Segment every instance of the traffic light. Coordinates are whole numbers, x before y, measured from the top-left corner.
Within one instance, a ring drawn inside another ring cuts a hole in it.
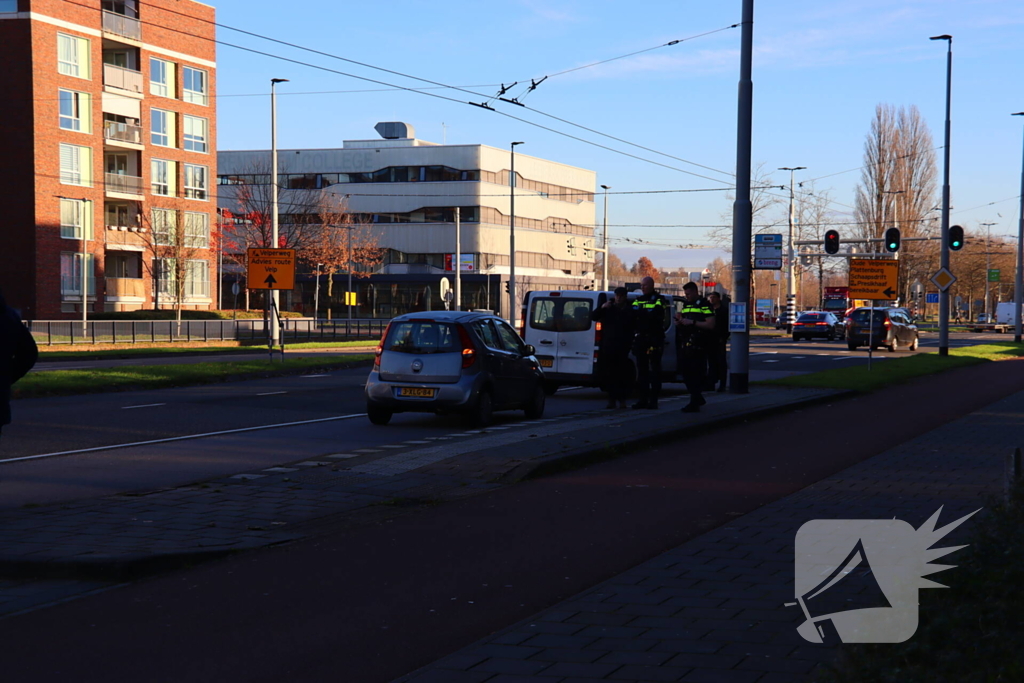
[[[510,293],[510,281],[505,281],[505,291],[506,293]]]
[[[885,249],[890,252],[897,252],[900,247],[900,230],[897,228],[888,228],[885,233]]]
[[[840,238],[837,230],[829,230],[825,233],[824,248],[826,253],[830,254],[834,254],[838,253],[840,245]]]
[[[964,245],[964,230],[962,226],[954,225],[949,228],[948,235],[948,245],[950,250],[960,250]]]

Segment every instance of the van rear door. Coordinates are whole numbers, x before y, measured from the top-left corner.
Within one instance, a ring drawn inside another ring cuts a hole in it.
[[[534,344],[537,350],[537,358],[547,373],[589,376],[594,373],[595,327],[589,316],[595,303],[591,298],[564,296],[559,292],[541,293],[532,293],[527,316],[525,334],[527,341]]]

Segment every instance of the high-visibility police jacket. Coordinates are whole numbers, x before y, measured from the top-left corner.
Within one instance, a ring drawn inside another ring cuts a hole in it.
[[[692,346],[707,347],[714,335],[714,331],[706,331],[690,325],[676,325],[676,344],[681,347]],[[686,301],[680,311],[682,319],[689,319],[699,323],[709,318],[714,318],[715,314],[707,300],[699,296],[694,302]]]
[[[669,308],[669,304],[665,297],[655,292],[649,295],[645,295],[633,300],[632,305],[635,316],[636,339],[654,345],[661,345],[664,341],[664,324],[666,313]]]

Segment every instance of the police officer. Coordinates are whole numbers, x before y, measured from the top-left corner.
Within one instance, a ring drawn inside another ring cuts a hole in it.
[[[716,387],[719,392],[726,391],[728,373],[727,352],[727,345],[730,335],[727,303],[719,292],[713,291],[707,294],[708,302],[714,314],[715,324],[710,347],[708,351],[708,377],[703,388],[708,391],[714,391]]]
[[[697,283],[689,282],[684,287],[685,305],[675,316],[676,326],[676,343],[677,357],[685,383],[690,395],[690,402],[680,410],[686,413],[699,412],[700,406],[707,402],[702,395],[703,384],[707,369],[707,357],[715,325],[714,313],[706,299],[699,296]]]
[[[633,325],[634,314],[629,302],[627,288],[619,287],[614,290],[614,297],[589,314],[592,321],[602,322],[602,335],[599,345],[598,370],[603,386],[607,389],[609,396],[607,408],[626,408],[626,400],[631,392],[633,369],[632,362],[629,357],[635,334]]]
[[[665,329],[666,311],[670,310],[670,304],[664,297],[656,292],[653,277],[644,277],[641,281],[642,295],[633,301],[632,306],[635,316],[635,326],[636,332],[633,344],[633,354],[637,362],[637,377],[639,401],[631,407],[637,409],[657,409],[659,396],[661,391],[661,364],[665,339]]]

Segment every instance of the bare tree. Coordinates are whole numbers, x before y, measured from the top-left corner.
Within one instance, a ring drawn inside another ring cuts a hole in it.
[[[800,199],[797,203],[795,212],[798,226],[798,240],[803,241],[816,241],[819,246],[812,246],[806,250],[816,254],[824,252],[824,235],[836,221],[837,213],[834,208],[834,203],[829,190],[818,191],[812,182],[806,187],[800,189]],[[801,286],[802,306],[819,307],[823,299],[823,289],[828,275],[840,272],[846,268],[847,263],[845,258],[831,258],[824,256],[810,256],[810,266],[803,266],[802,270],[809,270],[815,274],[817,289],[817,299],[811,302],[806,295],[806,288]]]
[[[753,171],[751,181],[751,194],[752,222],[755,233],[764,233],[777,227],[780,222],[767,220],[772,209],[785,204],[786,198],[776,192],[785,188],[775,183],[771,173],[765,168],[766,164],[760,161]],[[733,212],[732,207],[735,197],[732,193],[727,193],[726,198],[729,203],[729,209],[721,214],[721,219],[726,225],[710,229],[706,238],[716,247],[731,250],[733,235]]]

